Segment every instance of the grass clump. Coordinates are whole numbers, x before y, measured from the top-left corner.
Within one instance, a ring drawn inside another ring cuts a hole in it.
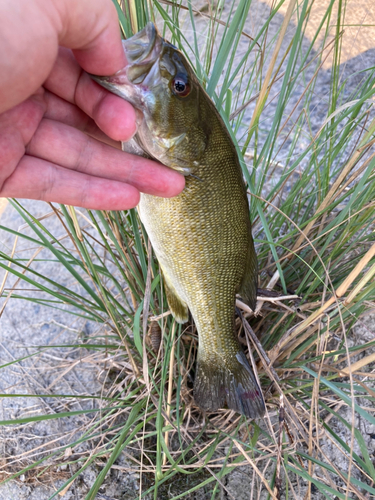
[[[27,258],[16,252],[1,253],[0,265],[7,274],[2,289],[5,304],[9,297],[68,312],[98,326],[94,334],[76,335],[73,342],[45,345],[2,365],[2,370],[64,350],[66,371],[72,370],[66,358],[97,366],[103,390],[95,397],[78,393],[36,392],[26,396],[49,402],[42,412],[1,421],[2,426],[37,426],[41,422],[60,420],[66,427],[56,441],[48,437],[25,453],[15,454],[5,462],[3,479],[59,477],[61,486],[48,498],[67,493],[91,467],[95,476],[85,491],[85,499],[92,499],[113,480],[115,471],[135,477],[139,490],[124,487],[122,498],[220,498],[221,493],[241,499],[234,477],[244,477],[247,498],[369,498],[375,494],[375,471],[368,439],[374,424],[374,337],[368,334],[357,340],[353,327],[375,306],[375,240],[374,236],[375,172],[373,99],[375,76],[373,67],[361,69],[356,75],[346,75],[341,64],[346,8],[345,0],[332,0],[314,17],[316,5],[310,0],[275,2],[266,13],[248,0],[214,4],[163,2],[129,2],[118,5],[120,24],[126,37],[155,18],[165,36],[185,52],[229,127],[239,151],[251,201],[251,212],[260,272],[259,314],[255,316],[239,303],[238,332],[245,349],[254,354],[268,411],[263,422],[251,422],[225,409],[204,416],[194,404],[191,394],[198,335],[193,324],[178,326],[169,315],[158,266],[147,237],[135,210],[113,213],[85,211],[62,206],[50,206],[47,211],[61,222],[62,234],[51,233],[44,217],[35,217],[22,203],[11,201],[27,226],[27,231],[1,227],[34,250]],[[49,261],[64,270],[60,276],[51,276],[43,270]],[[17,399],[25,396],[11,390],[4,397]],[[329,83],[321,90],[322,81],[329,75]],[[66,423],[73,419],[75,431]],[[151,322],[155,333],[148,334]]]

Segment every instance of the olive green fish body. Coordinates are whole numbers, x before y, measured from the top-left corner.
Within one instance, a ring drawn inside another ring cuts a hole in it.
[[[187,177],[185,190],[177,197],[168,199],[142,194],[139,212],[160,263],[168,290],[168,300],[177,320],[183,322],[187,320],[187,307],[191,312],[199,333],[198,370],[194,391],[195,400],[203,408],[212,410],[223,406],[230,393],[237,395],[235,387],[219,395],[219,389],[227,383],[237,385],[226,373],[234,373],[239,368],[238,355],[244,360],[246,368],[240,365],[242,371],[247,369],[247,362],[235,337],[234,318],[235,294],[240,291],[242,282],[249,283],[251,304],[254,308],[256,289],[256,263],[250,229],[248,205],[238,160],[228,147],[225,137],[219,133],[213,135],[212,151],[209,147],[204,161],[215,160],[215,169],[198,168],[193,172],[197,177]],[[246,406],[246,400],[239,405],[237,401],[229,406],[251,416],[257,416],[263,409],[259,388],[250,373],[251,388],[249,392],[250,402],[259,401],[257,412],[243,410],[241,406]],[[254,275],[244,276],[245,268],[250,268]],[[217,369],[223,365],[223,374]]]
[[[139,91],[138,86],[151,87],[153,93],[146,104],[144,94],[134,94],[130,84],[122,76],[98,82],[126,98],[144,113],[144,118],[138,129],[137,141],[149,155],[187,175],[185,189],[175,198],[163,198],[142,194],[139,206],[139,214],[149,236],[162,270],[169,306],[177,321],[186,322],[190,311],[196,324],[199,336],[198,362],[193,396],[201,408],[214,410],[225,405],[250,417],[262,416],[264,412],[263,398],[253,373],[235,335],[234,320],[235,296],[238,292],[254,309],[256,300],[257,265],[250,224],[248,200],[237,153],[224,123],[212,102],[200,85],[183,55],[159,36],[151,24],[123,44],[133,72],[131,84]],[[127,70],[126,79],[131,79]],[[131,52],[136,53],[132,61]]]

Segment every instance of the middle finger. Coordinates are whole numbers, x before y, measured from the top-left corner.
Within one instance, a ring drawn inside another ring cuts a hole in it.
[[[43,119],[27,148],[27,154],[34,156],[67,168],[99,177],[121,181],[132,185],[142,192],[158,196],[167,197],[175,196],[180,193],[184,186],[184,179],[182,175],[154,161],[123,152],[90,137],[77,129],[59,122],[47,119]]]
[[[46,90],[45,89],[44,98],[47,108],[44,117],[51,120],[64,123],[65,124],[80,130],[86,133],[100,141],[110,145],[118,149],[121,149],[121,143],[110,138],[96,125],[95,121],[91,118],[78,107],[71,103]]]

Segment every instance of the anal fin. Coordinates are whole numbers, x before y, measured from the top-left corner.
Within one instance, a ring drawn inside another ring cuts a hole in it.
[[[178,295],[172,283],[165,270],[161,267],[163,277],[164,281],[165,290],[169,307],[177,323],[184,323],[188,321],[188,308],[186,304]]]

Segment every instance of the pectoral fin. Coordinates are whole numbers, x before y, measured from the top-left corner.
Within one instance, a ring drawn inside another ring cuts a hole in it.
[[[178,295],[169,277],[164,268],[161,267],[162,271],[162,275],[164,279],[165,290],[169,307],[177,323],[184,323],[188,321],[188,308],[186,304]]]
[[[256,302],[258,281],[258,271],[257,260],[253,242],[252,238],[248,248],[246,263],[242,282],[238,293],[251,308],[254,312],[256,306]]]

